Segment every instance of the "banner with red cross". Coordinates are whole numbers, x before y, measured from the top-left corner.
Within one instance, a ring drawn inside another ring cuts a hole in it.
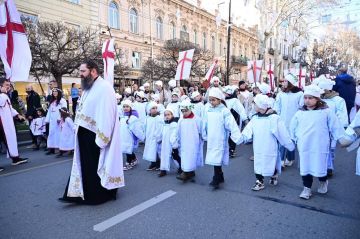
[[[274,66],[271,62],[267,65],[266,69],[269,80],[269,84],[271,88],[272,91],[274,91],[275,87],[274,71]]]
[[[302,89],[305,85],[306,81],[306,68],[301,66],[301,64],[300,63],[296,63],[295,66],[296,71],[296,75],[298,78],[298,87]]]
[[[104,79],[109,81],[113,86],[114,82],[114,70],[115,56],[114,39],[108,39],[110,40],[106,40],[103,44],[102,51],[102,56],[104,64]]]
[[[179,57],[176,75],[175,78],[175,80],[182,80],[189,79],[191,70],[192,62],[193,57],[195,49],[192,49],[190,50],[179,52]]]
[[[262,69],[263,61],[264,60],[256,60],[252,61],[248,61],[247,64],[247,78],[249,82],[249,83],[253,83],[260,82],[260,77]]]

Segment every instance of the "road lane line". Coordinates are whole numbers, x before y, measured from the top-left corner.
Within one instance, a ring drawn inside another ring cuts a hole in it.
[[[39,169],[55,165],[60,164],[67,162],[72,161],[72,159],[66,159],[68,160],[63,160],[47,164],[42,165],[29,168],[8,173],[2,174],[0,174],[0,177],[10,176],[13,175],[26,172],[37,169]]]
[[[98,224],[94,225],[93,230],[100,232],[102,232],[115,225],[120,223],[125,220],[155,205],[166,199],[171,197],[176,194],[176,192],[171,190],[169,190],[142,203],[121,213],[102,222]]]

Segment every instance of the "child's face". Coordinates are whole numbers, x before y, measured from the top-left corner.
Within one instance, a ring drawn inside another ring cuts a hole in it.
[[[304,95],[304,104],[305,104],[307,108],[313,108],[315,107],[318,100],[316,99],[318,98],[308,95]]]
[[[130,112],[131,111],[131,107],[127,105],[123,105],[123,111],[126,112]]]
[[[209,101],[212,107],[214,107],[218,106],[221,102],[221,100],[214,97],[211,97],[210,95],[209,100]]]
[[[142,101],[142,99],[140,97],[136,96],[136,101],[141,103]]]
[[[157,113],[157,107],[152,107],[150,110],[150,114],[152,115],[156,115]]]
[[[289,87],[288,86],[288,81],[286,80],[285,79],[282,83],[282,87],[285,88]]]
[[[41,111],[37,111],[37,114],[39,117],[42,116],[42,112]]]
[[[191,111],[187,109],[181,109],[181,111],[183,115],[183,117],[188,117],[191,113]]]
[[[164,117],[166,121],[168,121],[172,119],[173,117],[172,113],[169,111],[165,111],[164,113]]]
[[[201,95],[199,95],[195,97],[194,100],[196,101],[200,101],[201,99]]]
[[[176,95],[172,95],[172,101],[176,101],[176,103],[179,99],[180,98]]]

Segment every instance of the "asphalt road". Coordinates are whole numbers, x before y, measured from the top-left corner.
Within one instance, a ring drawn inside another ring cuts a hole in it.
[[[272,188],[268,183],[263,191],[253,192],[251,188],[255,181],[253,173],[253,163],[249,159],[252,153],[251,145],[237,146],[237,158],[231,159],[230,166],[224,168],[225,183],[220,190],[214,191],[209,188],[208,184],[211,179],[213,170],[209,165],[197,170],[195,182],[183,183],[175,179],[175,171],[163,178],[158,178],[155,172],[146,172],[148,163],[144,161],[135,169],[124,173],[126,186],[118,191],[118,199],[99,206],[70,205],[59,203],[56,199],[62,195],[71,169],[71,158],[56,159],[52,156],[45,156],[43,152],[36,152],[23,148],[19,149],[22,155],[30,158],[29,163],[13,167],[4,155],[0,155],[0,165],[6,169],[0,173],[0,238],[208,238],[347,238],[360,238],[360,177],[355,175],[355,152],[348,153],[343,149],[337,149],[334,177],[329,181],[329,193],[324,196],[316,193],[318,181],[314,181],[312,198],[308,201],[303,200],[298,197],[302,189],[302,182],[296,165],[285,170],[280,177],[278,186]],[[137,154],[141,159],[141,150]],[[99,232],[99,226],[103,231]]]

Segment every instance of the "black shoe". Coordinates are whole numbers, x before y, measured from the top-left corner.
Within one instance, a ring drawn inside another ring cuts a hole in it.
[[[155,162],[152,162],[146,170],[149,171],[155,171],[157,168]]]
[[[185,182],[191,179],[192,177],[189,171],[189,173],[187,172],[182,172],[180,175],[176,176],[177,179],[182,181]]]
[[[331,169],[327,169],[327,177],[330,178],[333,176],[333,170]]]
[[[165,170],[161,170],[159,174],[158,173],[158,177],[163,177],[167,175],[167,172]]]
[[[230,150],[229,155],[232,159],[233,158],[236,156],[235,151],[236,150]]]
[[[47,153],[44,154],[48,155],[55,154],[55,150],[51,149],[49,149]]]
[[[56,158],[60,158],[63,157],[63,153],[58,153],[60,154],[56,155]]]
[[[218,189],[220,184],[220,179],[219,181],[220,177],[218,176],[213,176],[213,178],[211,182],[208,184],[211,186],[215,189]]]
[[[64,198],[62,197],[57,199],[59,200],[58,201],[62,203],[76,203],[72,201]]]
[[[6,170],[2,167],[0,167],[0,172]]]
[[[219,183],[224,183],[224,176],[222,172],[219,177]]]
[[[177,173],[179,175],[183,173],[181,172],[183,172],[181,168],[178,168]]]
[[[18,165],[23,164],[28,162],[27,158],[23,158],[17,157],[19,158],[14,158],[13,157],[12,162],[13,160],[12,165],[16,166],[14,165]]]

